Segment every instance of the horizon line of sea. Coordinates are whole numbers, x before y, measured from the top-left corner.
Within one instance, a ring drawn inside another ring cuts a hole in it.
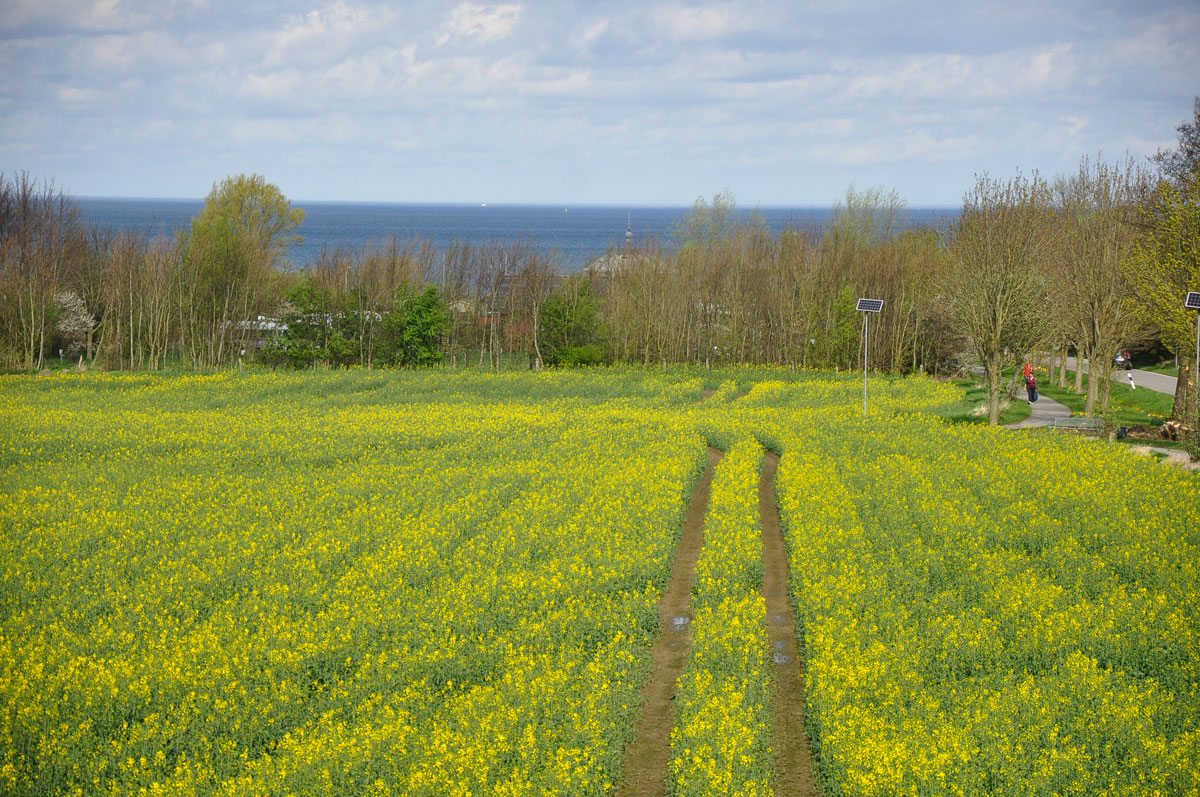
[[[578,208],[611,209],[690,210],[695,203],[677,204],[636,202],[622,204],[607,202],[587,202],[455,201],[375,200],[306,199],[298,198],[289,200],[293,206],[305,204],[322,205],[398,207],[450,207],[473,208],[487,207],[508,208]],[[199,197],[123,196],[115,195],[89,195],[81,194],[72,196],[77,200],[98,201],[153,202],[185,203],[203,205],[205,198]],[[838,203],[767,203],[739,204],[734,207],[738,210],[768,209],[773,210],[833,210]],[[906,211],[961,211],[961,204],[928,204],[906,203],[900,209]]]

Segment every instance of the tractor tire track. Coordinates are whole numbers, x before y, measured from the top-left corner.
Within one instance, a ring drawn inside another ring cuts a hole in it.
[[[714,471],[723,453],[710,446],[708,452],[710,463],[695,489],[689,504],[667,588],[659,601],[660,633],[650,648],[652,670],[643,690],[642,714],[635,728],[635,736],[626,749],[619,795],[665,795],[670,756],[670,736],[674,723],[674,700],[678,680],[689,658],[691,635],[690,599],[694,581],[696,564],[703,545],[703,532]]]
[[[773,720],[771,744],[775,756],[773,786],[775,794],[783,796],[816,797],[821,794],[815,779],[815,765],[806,725],[805,668],[795,630],[795,616],[789,600],[789,574],[788,553],[783,537],[774,485],[779,456],[767,451],[759,484],[759,507],[763,540],[763,579],[761,591],[765,602],[768,640],[775,669],[771,712]]]

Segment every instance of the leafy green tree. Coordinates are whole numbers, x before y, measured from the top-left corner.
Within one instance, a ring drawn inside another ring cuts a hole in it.
[[[1153,201],[1143,209],[1143,221],[1147,230],[1145,238],[1136,246],[1132,255],[1124,264],[1124,270],[1144,319],[1158,329],[1163,344],[1185,364],[1194,358],[1196,314],[1184,307],[1183,300],[1188,291],[1200,291],[1200,162],[1187,180],[1178,185],[1164,180],[1160,182]],[[1196,392],[1193,388],[1191,398],[1185,395],[1188,377],[1182,370],[1174,410],[1175,417],[1183,417],[1185,404],[1196,404]],[[1191,383],[1197,381],[1192,374]]]
[[[857,304],[855,294],[850,286],[844,286],[838,293],[832,307],[832,316],[824,333],[818,337],[818,346],[824,350],[826,363],[835,363],[838,367],[849,368],[853,366],[862,348],[861,341],[863,325],[861,314],[856,309]]]
[[[542,341],[543,359],[547,365],[568,365],[593,364],[603,361],[604,348],[600,343],[600,333],[598,321],[599,302],[586,275],[578,274],[566,279],[547,299],[542,308]]]
[[[322,287],[311,274],[306,274],[287,294],[286,311],[281,318],[285,328],[275,335],[260,352],[259,359],[271,365],[285,364],[297,368],[310,367],[321,361],[330,365],[349,365],[357,360],[358,352],[352,298],[346,295],[336,295],[327,287]]]
[[[181,327],[180,354],[198,367],[220,366],[230,353],[245,346],[253,318],[268,311],[278,300],[279,268],[291,243],[298,239],[294,232],[304,218],[304,210],[294,209],[280,190],[259,175],[237,175],[215,185],[184,239],[184,271],[179,294]]]
[[[394,309],[385,315],[381,323],[380,342],[380,353],[383,360],[393,365],[410,366],[427,366],[439,363],[443,357],[439,348],[440,339],[449,331],[450,314],[448,308],[441,298],[437,286],[430,286],[419,292],[411,285],[404,283],[397,288]]]
[[[213,187],[206,199],[205,206],[193,221],[193,229],[208,227],[227,227],[258,263],[277,267],[286,255],[291,244],[301,239],[294,231],[304,220],[306,211],[293,207],[277,186],[267,182],[262,175],[242,175],[227,178]]]

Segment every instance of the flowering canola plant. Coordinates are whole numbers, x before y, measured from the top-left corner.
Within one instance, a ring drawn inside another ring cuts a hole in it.
[[[748,795],[770,794],[770,766],[768,696],[770,677],[764,601],[759,591],[762,579],[762,546],[757,501],[757,482],[764,449],[750,437],[735,444],[719,464],[714,475],[704,533],[704,546],[697,563],[691,604],[693,615],[690,657],[679,682],[676,700],[676,723],[672,734],[671,793],[683,795],[735,794]]]
[[[580,393],[572,375],[503,381],[433,373],[393,377],[356,373],[155,378],[101,375],[3,383],[4,403],[0,668],[0,791],[15,793],[402,793],[537,792],[603,793],[615,782],[657,625],[656,602],[666,579],[690,489],[707,463],[702,437],[646,408],[671,399],[669,384],[640,391],[646,406]]]
[[[923,416],[860,419],[847,412],[836,425],[789,447],[781,465],[779,495],[790,544],[794,602],[800,607],[808,657],[810,715],[826,775],[845,795],[938,794],[1195,794],[1200,784],[1200,497],[1196,476],[1163,467],[1101,442],[1017,435],[1004,430],[947,425]]]
[[[497,374],[446,371],[0,376],[0,794],[605,794],[618,787],[659,622],[657,612],[687,503],[713,443],[728,452],[716,475],[693,597],[693,649],[678,692],[669,786],[675,793],[770,792],[769,704],[772,670],[758,588],[762,568],[755,485],[764,444],[783,454],[776,487],[790,549],[791,593],[807,654],[809,731],[829,790],[844,795],[1022,793],[1190,794],[1200,782],[1200,491],[1196,478],[1095,442],[948,424],[927,413],[961,398],[957,389],[926,379],[871,378],[871,416],[861,418],[861,377],[751,368],[720,371],[620,369]]]

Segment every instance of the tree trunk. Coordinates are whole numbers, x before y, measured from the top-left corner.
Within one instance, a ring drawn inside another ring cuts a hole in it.
[[[1172,411],[1172,417],[1179,420],[1184,420],[1186,411],[1188,390],[1188,383],[1191,367],[1190,365],[1185,364],[1179,367],[1177,382]]]
[[[539,314],[537,306],[535,302],[532,315],[532,328],[533,344],[536,357],[535,362],[535,369],[539,371],[543,369],[543,360],[539,344]]]
[[[1100,411],[1102,415],[1107,416],[1109,409],[1110,393],[1112,382],[1108,367],[1101,367],[1104,372],[1101,376],[1102,384],[1100,390],[1100,401],[1101,407]]]
[[[1196,379],[1197,374],[1189,374],[1187,391],[1187,422],[1192,427],[1191,439],[1194,444],[1200,445],[1200,380]],[[1185,372],[1181,371],[1181,382]]]
[[[988,422],[990,426],[998,426],[999,408],[1001,388],[1001,357],[993,356],[985,365],[985,376],[988,388]]]
[[[1084,412],[1087,417],[1095,417],[1095,409],[1101,375],[1096,373],[1097,370],[1094,356],[1088,358],[1088,381]]]

